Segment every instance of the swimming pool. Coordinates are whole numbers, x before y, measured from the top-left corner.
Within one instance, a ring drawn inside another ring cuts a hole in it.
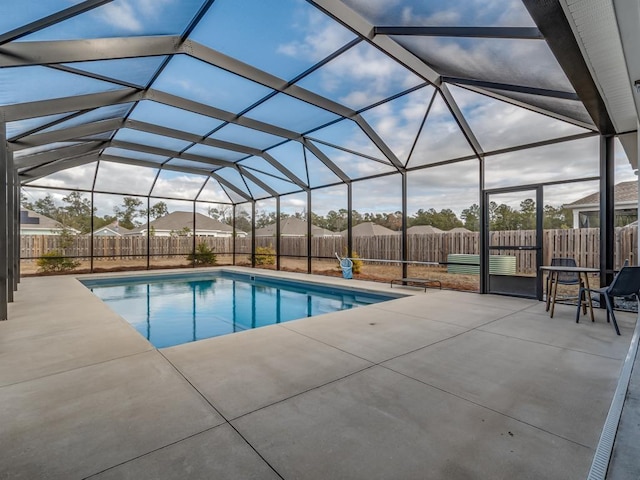
[[[212,273],[181,274],[93,279],[82,279],[81,282],[118,314],[124,318],[157,348],[167,347],[264,326],[380,302],[402,297],[404,295],[389,295],[357,290],[224,271]]]

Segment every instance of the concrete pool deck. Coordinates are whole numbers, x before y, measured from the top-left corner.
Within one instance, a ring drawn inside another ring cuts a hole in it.
[[[636,314],[617,314],[622,334],[619,338],[598,309],[595,322],[574,323],[575,307],[558,305],[553,319],[544,311],[544,302],[450,291],[399,288],[381,284],[269,271],[264,274],[408,294],[407,298],[157,350],[72,276],[24,278],[9,311],[9,320],[0,325],[0,478],[23,479],[207,478],[250,479],[351,479],[586,478],[635,325]],[[259,274],[260,270],[236,269]]]

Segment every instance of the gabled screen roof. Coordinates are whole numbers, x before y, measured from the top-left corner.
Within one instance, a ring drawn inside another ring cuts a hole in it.
[[[419,168],[443,162],[462,161],[508,148],[597,131],[595,114],[572,87],[578,79],[566,75],[575,71],[559,62],[522,0],[501,0],[485,6],[482,2],[401,0],[394,2],[304,0],[88,0],[84,1],[32,0],[22,3],[0,1],[0,102],[9,144],[23,184],[52,184],[40,180],[72,167],[93,178],[77,183],[103,190],[197,200],[199,196],[237,203]],[[149,180],[127,185],[124,165]],[[530,129],[529,137],[509,136],[509,130]]]

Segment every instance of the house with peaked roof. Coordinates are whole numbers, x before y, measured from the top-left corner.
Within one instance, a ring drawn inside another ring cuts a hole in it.
[[[624,226],[632,223],[638,219],[638,180],[622,182],[614,186],[614,222],[615,226]],[[563,206],[573,212],[573,228],[584,228],[599,227],[600,197],[600,193],[596,192]]]
[[[93,235],[96,236],[122,236],[131,232],[131,230],[120,226],[117,220],[110,224],[102,227],[98,229],[94,230]]]
[[[164,216],[151,221],[148,226],[146,224],[138,227],[124,234],[127,235],[141,235],[146,236],[149,230],[156,236],[193,235],[194,231],[197,236],[230,237],[234,234],[232,226],[223,223],[215,219],[199,213],[195,213],[195,229],[194,226],[194,216],[193,212],[183,211],[176,211]],[[241,237],[247,236],[246,232],[236,230],[236,236]]]
[[[443,230],[440,229],[431,225],[415,225],[407,229],[407,234],[411,235],[420,234],[426,234],[443,233]]]
[[[380,225],[376,224],[372,222],[364,222],[357,225],[353,226],[352,231],[353,236],[376,236],[393,235],[400,234],[400,232],[392,230]],[[346,237],[348,230],[343,230],[340,234]]]
[[[75,235],[82,233],[78,230],[70,227],[66,227],[56,220],[50,218],[27,209],[22,208],[20,212],[20,235],[46,235],[51,236],[60,234],[63,228]]]
[[[282,218],[280,222],[280,235],[290,237],[300,237],[307,236],[308,230],[308,224],[305,220],[293,217]],[[274,223],[255,230],[255,237],[276,237],[276,224]],[[316,237],[338,236],[341,234],[311,224],[311,236]]]

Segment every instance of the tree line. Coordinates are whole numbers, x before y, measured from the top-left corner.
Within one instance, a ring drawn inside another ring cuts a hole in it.
[[[21,203],[23,207],[53,219],[66,227],[73,228],[83,233],[90,233],[92,217],[95,230],[117,221],[122,228],[133,229],[146,223],[148,214],[150,221],[170,213],[165,202],[159,201],[148,209],[144,207],[142,200],[136,197],[123,197],[122,204],[113,208],[113,213],[100,216],[96,215],[97,208],[92,209],[90,200],[78,192],[72,192],[62,198],[62,204],[58,205],[50,194],[33,202],[28,201],[27,197],[23,195]],[[407,226],[428,225],[447,231],[460,226],[472,231],[480,231],[480,209],[478,204],[474,204],[462,211],[459,217],[453,210],[446,208],[439,211],[433,208],[419,210],[407,218]],[[505,204],[489,203],[490,228],[497,231],[524,229],[535,229],[536,207],[533,199],[524,199],[517,209]],[[352,213],[353,226],[364,222],[372,222],[395,231],[402,230],[402,212],[398,211],[390,213],[361,213],[355,210]],[[572,228],[573,220],[571,209],[546,205],[544,209],[543,225],[545,229],[561,229]],[[336,232],[347,230],[348,209],[330,210],[325,216],[311,213],[312,224]],[[207,210],[208,216],[228,225],[233,224],[233,208],[229,205],[210,206]],[[246,209],[236,209],[236,230],[251,232],[251,215]],[[255,225],[257,229],[276,223],[276,211],[256,211]],[[281,213],[281,219],[292,217],[306,220],[306,211],[291,214]]]

